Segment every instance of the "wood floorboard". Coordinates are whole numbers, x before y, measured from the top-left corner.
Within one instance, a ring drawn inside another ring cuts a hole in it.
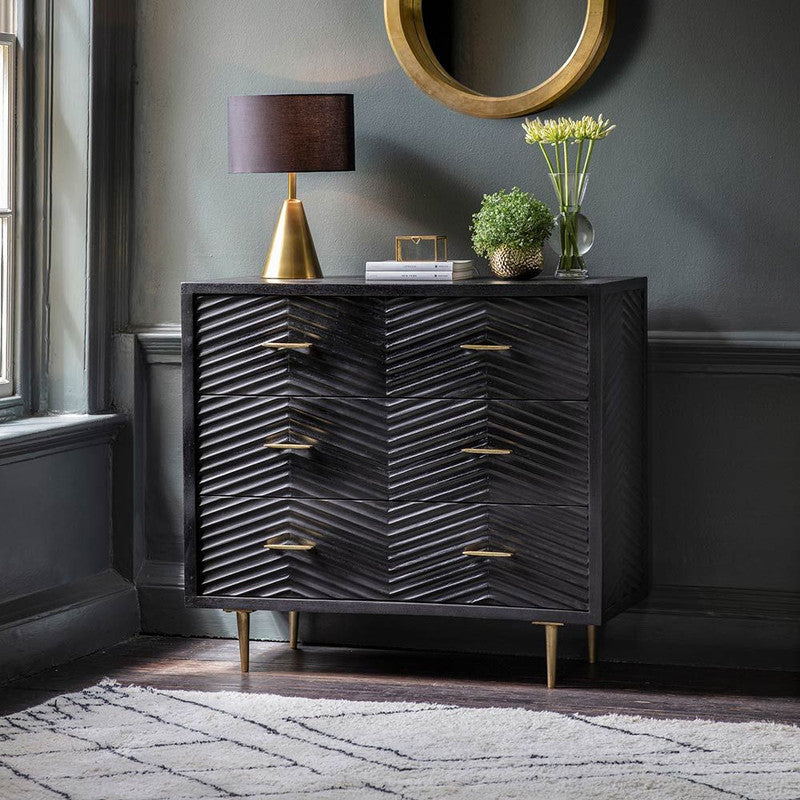
[[[308,647],[293,651],[283,643],[254,642],[251,646],[251,673],[240,675],[236,641],[143,636],[75,661],[0,686],[0,714],[6,714],[44,702],[56,694],[80,690],[108,676],[125,684],[145,685],[167,690],[232,691],[357,700],[429,702],[476,707],[520,707],[569,713],[598,714],[614,713],[681,718],[706,718],[731,721],[764,720],[800,724],[800,676],[790,673],[607,663],[592,666],[583,662],[563,660],[559,663],[558,689],[548,690],[543,686],[544,664],[542,659],[507,656]]]

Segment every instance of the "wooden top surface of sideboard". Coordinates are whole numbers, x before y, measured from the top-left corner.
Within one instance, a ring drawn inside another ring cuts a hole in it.
[[[294,280],[261,279],[253,277],[181,283],[182,294],[240,294],[263,295],[398,296],[505,297],[544,296],[586,296],[647,288],[647,279],[643,277],[600,277],[577,281],[549,279],[509,280],[482,278],[454,282],[436,281],[368,281],[363,276]]]

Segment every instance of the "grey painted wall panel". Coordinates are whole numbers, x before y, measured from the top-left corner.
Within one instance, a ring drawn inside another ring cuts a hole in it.
[[[797,377],[761,376],[655,374],[651,378],[651,484],[654,583],[800,591],[800,426],[797,422],[797,410],[800,406],[800,381]]]
[[[131,306],[133,321],[146,324],[178,320],[177,284],[182,280],[258,274],[286,186],[278,175],[226,175],[225,101],[229,94],[320,91],[355,92],[357,170],[353,173],[301,176],[299,183],[324,269],[328,274],[356,274],[368,258],[389,257],[395,233],[439,231],[448,234],[454,256],[469,256],[467,225],[484,192],[517,184],[551,201],[541,155],[523,142],[519,120],[478,120],[452,112],[421,93],[401,71],[385,38],[381,2],[300,0],[289,5],[275,0],[142,0],[138,11],[136,122],[136,224]],[[800,50],[796,45],[800,5],[791,0],[761,2],[620,0],[617,25],[607,56],[585,87],[552,113],[606,113],[620,128],[598,150],[585,206],[599,237],[588,264],[599,274],[646,274],[650,280],[651,327],[696,330],[800,330],[800,305],[784,301],[800,292],[800,271],[795,269],[800,232],[785,209],[795,207],[800,163],[791,156],[799,114],[790,76],[800,73]]]
[[[800,400],[800,381],[790,377],[660,373],[650,376],[651,497],[653,584],[800,592],[800,499],[796,490],[800,477],[800,430],[796,423],[796,409]],[[182,562],[182,548],[179,365],[153,364],[149,367],[148,493],[144,526],[150,560]]]
[[[146,558],[157,561],[183,561],[182,515],[183,511],[181,415],[181,394],[180,369],[172,368],[151,370],[152,379],[148,388],[148,419],[145,477]]]
[[[60,663],[129,637],[139,630],[139,612],[135,587],[111,568],[113,531],[112,514],[112,483],[120,477],[111,466],[116,435],[126,419],[116,415],[63,415],[52,417],[33,417],[0,426],[0,637],[0,680]]]
[[[0,563],[2,567],[0,586],[0,602],[71,582],[107,569],[110,556],[110,448],[107,443],[0,465],[0,508],[3,514],[0,529]]]

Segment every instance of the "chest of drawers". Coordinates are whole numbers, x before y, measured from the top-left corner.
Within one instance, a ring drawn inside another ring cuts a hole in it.
[[[317,281],[183,284],[182,293],[184,392],[186,599],[191,606],[236,610],[243,670],[248,668],[249,613],[264,609],[290,612],[290,644],[296,647],[299,612],[425,614],[525,620],[546,626],[549,686],[554,684],[557,628],[566,623],[587,625],[592,659],[595,627],[644,596],[648,584],[644,433],[645,411],[646,285],[644,279],[596,279],[573,284],[559,281],[367,284],[361,279],[325,279]]]

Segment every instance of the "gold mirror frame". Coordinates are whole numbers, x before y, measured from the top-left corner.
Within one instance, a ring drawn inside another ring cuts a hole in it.
[[[443,104],[459,112],[482,118],[507,118],[521,116],[547,108],[575,91],[589,78],[604,56],[612,34],[616,9],[616,0],[587,0],[587,10],[583,28],[578,42],[569,58],[555,73],[534,88],[521,93],[499,97],[483,95],[461,84],[445,71],[437,59],[427,38],[422,15],[422,0],[384,0],[385,23],[389,40],[398,61],[412,81],[427,94]]]

